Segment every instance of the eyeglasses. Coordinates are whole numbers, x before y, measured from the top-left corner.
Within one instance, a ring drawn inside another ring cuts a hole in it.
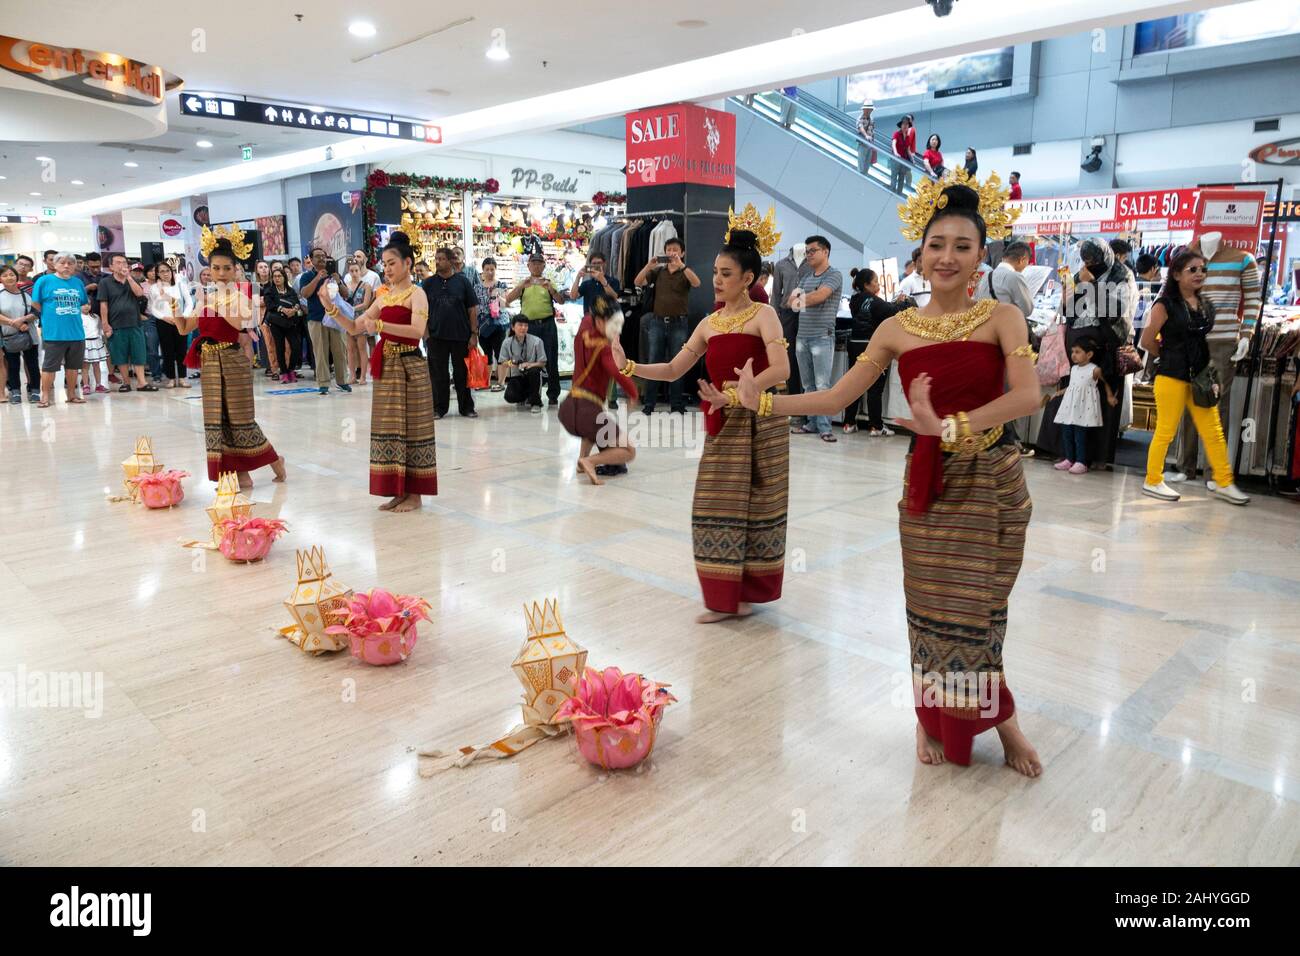
[[[1207,267],[1203,266],[1189,266],[1183,271],[1194,274],[1206,274],[1208,271]]]

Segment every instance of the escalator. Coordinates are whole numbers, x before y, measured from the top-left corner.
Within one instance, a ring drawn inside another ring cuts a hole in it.
[[[791,95],[776,90],[730,98],[726,107],[737,116],[737,200],[748,199],[749,188],[777,203],[778,223],[787,222],[797,234],[821,232],[872,258],[905,254],[896,216],[897,204],[915,193],[911,185],[927,174],[922,167],[894,158],[891,140],[878,132],[869,143],[858,134],[855,119],[799,88]]]

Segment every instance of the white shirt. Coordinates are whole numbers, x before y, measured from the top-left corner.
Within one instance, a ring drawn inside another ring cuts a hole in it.
[[[1034,302],[1027,283],[1023,276],[1012,266],[1004,260],[994,269],[984,273],[977,288],[975,300],[994,299],[1000,302],[1015,305],[1028,318],[1034,313]]]
[[[374,270],[367,269],[361,277],[361,281],[369,286],[373,292],[378,288],[381,283],[381,278]]]
[[[898,287],[898,295],[912,297],[916,301],[918,308],[927,305],[930,299],[931,291],[929,283],[916,271],[901,280]]]
[[[182,294],[179,285],[164,285],[159,282],[155,282],[147,287],[148,295],[148,310],[150,315],[156,319],[162,319],[166,317],[173,317],[177,314]]]

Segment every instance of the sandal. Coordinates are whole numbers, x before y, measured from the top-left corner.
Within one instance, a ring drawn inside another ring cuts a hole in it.
[[[123,383],[118,387],[117,391],[120,393],[127,393],[132,391],[131,385]]]
[[[158,392],[159,388],[155,385],[151,384],[147,384],[139,387],[137,391],[146,392]]]
[[[86,404],[85,399],[79,396],[68,398],[68,404]]]
[[[41,401],[37,403],[37,407],[42,409],[50,407],[51,403],[47,401]]]
[[[820,436],[821,440],[825,442],[832,443],[837,442],[836,438],[833,433],[822,433]]]

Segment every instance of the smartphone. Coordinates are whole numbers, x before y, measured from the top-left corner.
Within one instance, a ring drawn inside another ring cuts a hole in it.
[[[657,256],[657,262],[661,264],[667,264],[670,260],[668,256]]]

